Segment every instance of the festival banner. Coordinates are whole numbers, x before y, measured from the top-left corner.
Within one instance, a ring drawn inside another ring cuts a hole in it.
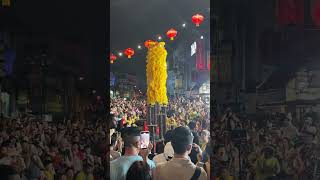
[[[196,66],[197,70],[206,70],[206,60],[204,50],[204,44],[202,40],[198,40],[200,41],[197,41],[196,58]]]

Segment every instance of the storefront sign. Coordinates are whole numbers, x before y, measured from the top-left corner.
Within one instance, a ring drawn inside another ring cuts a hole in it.
[[[194,42],[191,46],[191,56],[192,56],[196,53],[197,47],[196,42]]]

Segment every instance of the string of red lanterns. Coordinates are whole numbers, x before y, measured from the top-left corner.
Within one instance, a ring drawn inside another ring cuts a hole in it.
[[[202,24],[204,20],[204,16],[200,14],[196,14],[192,16],[192,22],[196,25],[194,26],[199,27],[201,23]],[[172,40],[177,36],[178,32],[178,31],[173,28],[172,28],[168,30],[166,34],[169,39]],[[128,48],[124,50],[124,54],[130,59],[135,53],[134,49],[130,48]],[[152,40],[148,40],[144,42],[145,47],[148,48],[149,48],[151,44],[156,43],[157,42]],[[117,58],[114,54],[110,54],[110,63],[113,64]],[[183,27],[185,27],[185,24],[183,24]]]
[[[110,56],[110,62],[112,65],[117,58],[114,54],[111,53]]]
[[[147,42],[146,40],[144,44],[146,48],[149,48],[151,45],[152,44],[156,42],[152,40],[147,40]]]
[[[177,31],[175,29],[171,28],[171,29],[167,31],[167,37],[171,39],[169,40],[174,40],[174,36],[175,38],[177,34]]]
[[[198,28],[203,21],[204,21],[204,16],[200,14],[196,14],[192,16],[192,21]]]
[[[134,50],[131,48],[127,48],[124,52],[127,56],[129,59],[134,55]]]

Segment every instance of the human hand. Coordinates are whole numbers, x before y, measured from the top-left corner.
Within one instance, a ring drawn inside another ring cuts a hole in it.
[[[141,149],[139,155],[140,153],[140,156],[144,159],[142,160],[147,161],[147,158],[151,151],[153,147],[154,146],[150,143],[149,142],[148,148],[144,149]]]
[[[200,146],[194,143],[192,144],[194,145],[192,145],[196,152],[200,153],[201,154],[202,154],[202,150],[201,150]]]

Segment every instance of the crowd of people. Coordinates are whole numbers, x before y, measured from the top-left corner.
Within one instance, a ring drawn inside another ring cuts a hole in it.
[[[305,114],[299,122],[289,114],[273,113],[249,115],[245,113],[234,112],[231,108],[227,108],[222,112],[210,117],[208,105],[203,98],[195,97],[177,97],[169,100],[167,108],[167,131],[162,139],[157,139],[157,143],[150,143],[148,148],[141,148],[140,143],[140,133],[143,129],[143,125],[137,122],[145,121],[147,116],[147,106],[145,101],[141,99],[135,99],[115,98],[110,100],[111,116],[107,121],[102,118],[94,118],[90,121],[73,119],[65,122],[53,122],[35,121],[27,117],[20,117],[13,119],[1,120],[0,125],[0,179],[47,180],[90,180],[109,179],[113,180],[152,179],[180,179],[235,180],[239,179],[252,180],[281,180],[320,179],[320,122],[314,113]]]
[[[320,131],[318,130],[320,126],[320,122],[314,114],[307,114],[299,121],[293,118],[291,114],[271,113],[264,113],[263,116],[257,114],[251,115],[233,112],[231,108],[227,108],[222,112],[217,112],[215,116],[209,117],[209,109],[204,101],[199,98],[191,98],[179,97],[170,100],[167,113],[167,127],[170,127],[168,133],[180,127],[188,127],[194,136],[193,143],[199,146],[200,150],[205,152],[206,147],[201,144],[203,142],[208,142],[212,154],[210,163],[211,171],[206,172],[208,179],[231,180],[235,179],[258,180],[289,180],[312,179],[318,179],[320,174]],[[165,140],[163,147],[158,148],[153,157],[148,158],[157,166],[164,161],[169,161],[174,157],[175,151],[170,140]],[[132,106],[117,104],[124,107],[129,110],[119,113],[126,114],[133,107],[139,107],[128,117],[137,116],[137,119],[146,117],[146,106],[144,101],[133,100],[128,103],[119,99],[114,102],[134,105]],[[199,159],[199,153],[190,152],[189,157],[191,162],[196,165],[203,164],[202,159]],[[120,112],[117,109],[113,112]]]
[[[268,113],[264,116],[249,116],[244,113],[235,113],[229,108],[219,116],[212,117],[211,124],[213,150],[213,165],[211,170],[214,177],[225,179],[238,179],[240,178],[250,180],[282,180],[319,179],[319,175],[320,171],[319,164],[320,151],[319,146],[320,139],[319,122],[316,118],[306,115],[302,121],[297,121],[293,119],[290,113],[286,115],[279,113]]]
[[[0,122],[0,179],[7,180],[57,180],[87,180],[106,179],[108,175],[107,171],[109,159],[106,155],[109,148],[107,124],[105,121],[96,121],[95,123],[87,121],[70,121],[58,123],[38,121],[34,121],[28,117],[23,117],[16,119],[8,119]]]
[[[156,143],[151,143],[149,149],[144,149],[140,147],[140,132],[144,129],[139,125],[138,120],[145,120],[147,113],[147,106],[145,101],[136,99],[130,100],[123,98],[115,98],[111,100],[111,113],[113,116],[113,125],[114,129],[111,131],[110,162],[110,176],[111,180],[156,179],[164,180],[171,179],[176,179],[176,177],[183,175],[182,179],[197,179],[206,180],[210,179],[210,158],[212,150],[210,142],[209,121],[209,107],[205,100],[199,97],[185,98],[187,97],[177,97],[169,100],[167,108],[167,122],[168,130],[165,134],[164,139],[158,139]],[[152,151],[154,145],[156,146],[155,151]]]
[[[207,129],[210,121],[210,111],[209,102],[207,102],[205,98],[197,97],[188,97],[181,96],[174,98],[170,99],[167,108],[167,127],[174,128],[180,126],[186,126],[190,121],[195,120],[202,125],[206,127],[203,128]],[[139,120],[146,120],[147,114],[147,105],[145,99],[136,99],[116,98],[112,98],[110,106],[111,112],[114,116],[117,121],[122,121],[122,124],[126,124],[128,126],[136,126],[136,122]]]

